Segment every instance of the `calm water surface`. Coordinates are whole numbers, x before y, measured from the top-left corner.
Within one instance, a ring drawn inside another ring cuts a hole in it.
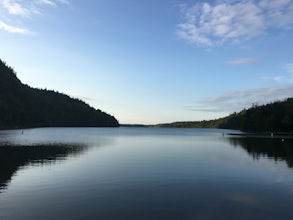
[[[224,130],[200,129],[128,128],[43,128],[22,130],[0,131],[0,219],[7,220],[63,219],[140,220],[172,219],[185,220],[197,219],[201,220],[220,219],[238,220],[263,219],[293,219],[293,140],[242,138],[223,136]]]

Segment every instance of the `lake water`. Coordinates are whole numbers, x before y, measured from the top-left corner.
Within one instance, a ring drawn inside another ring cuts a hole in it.
[[[230,137],[222,134],[230,131],[213,129],[136,128],[42,128],[35,129],[0,131],[0,219],[7,220],[97,219],[106,220],[174,220],[200,220],[223,219],[227,220],[274,219],[292,219],[293,213],[293,140]]]

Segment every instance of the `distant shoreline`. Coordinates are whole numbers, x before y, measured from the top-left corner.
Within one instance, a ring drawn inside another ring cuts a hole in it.
[[[32,127],[34,126],[30,127],[31,126],[25,127],[14,127],[16,126],[10,127],[0,127],[0,131],[3,130],[15,130],[30,129],[47,128],[118,128],[122,126],[120,125],[116,126],[46,126]]]
[[[243,137],[262,138],[283,139],[293,139],[293,132],[277,132],[279,131],[271,132],[244,132],[237,130],[234,131],[236,132],[223,132],[223,136]],[[45,128],[117,128],[121,127],[130,128],[159,128],[157,129],[163,128],[180,129],[185,127],[158,127],[153,125],[133,124],[120,124],[120,125],[116,127],[98,126],[59,126],[57,127],[53,126],[33,127],[0,127],[0,131],[7,130],[19,130],[26,129]],[[231,130],[234,130],[232,129],[212,128],[205,128],[208,129]],[[199,128],[189,128],[192,129],[201,129]]]
[[[275,139],[273,138],[280,139],[293,139],[293,133],[277,132],[269,132],[251,133],[247,132],[249,133],[242,132],[244,133],[228,133],[224,135],[235,136],[247,137],[262,138],[270,138]]]

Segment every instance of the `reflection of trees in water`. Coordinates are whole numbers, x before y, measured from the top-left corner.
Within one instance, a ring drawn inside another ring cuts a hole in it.
[[[0,190],[7,187],[7,186],[15,172],[19,170],[20,168],[31,164],[35,164],[40,165],[53,163],[57,161],[64,160],[69,156],[73,155],[72,156],[80,154],[85,151],[88,147],[80,145],[74,145],[61,144],[57,145],[48,145],[26,146],[0,146]]]
[[[276,161],[284,161],[287,163],[288,167],[292,168],[293,166],[293,140],[291,139],[287,139],[283,141],[281,139],[273,138],[229,138],[230,142],[236,147],[240,146],[247,151],[249,155],[251,155],[254,159],[258,159],[261,157],[265,157],[273,159]]]

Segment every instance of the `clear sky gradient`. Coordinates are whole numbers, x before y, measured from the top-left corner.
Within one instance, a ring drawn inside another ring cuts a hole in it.
[[[0,0],[0,57],[14,68],[22,82],[38,88],[45,88],[65,93],[83,100],[95,107],[114,115],[122,123],[139,123],[150,124],[177,121],[213,119],[249,107],[254,103],[261,104],[293,96],[293,0],[221,0],[217,1],[177,0]]]

